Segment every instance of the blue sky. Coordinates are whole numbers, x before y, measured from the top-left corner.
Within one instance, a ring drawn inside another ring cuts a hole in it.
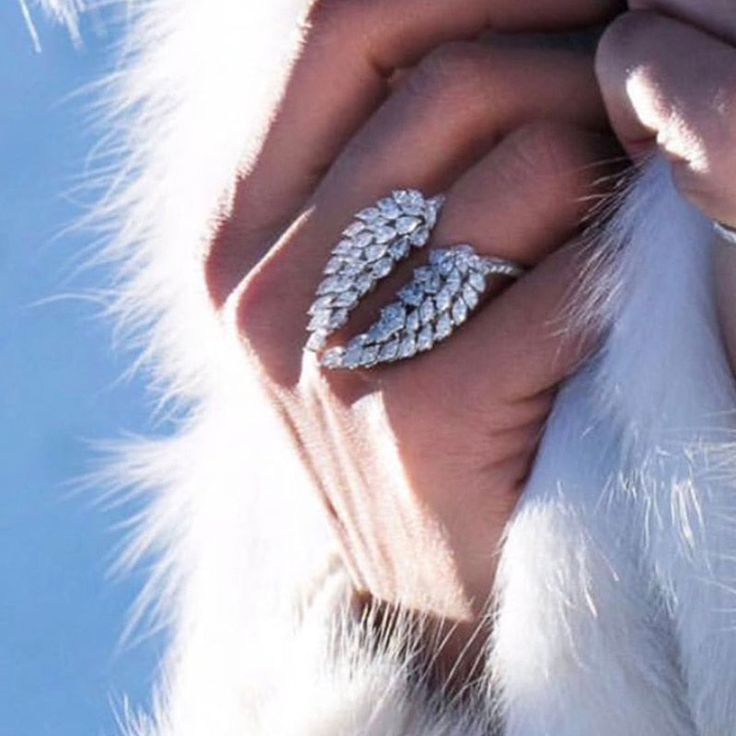
[[[15,0],[0,5],[0,356],[0,736],[94,736],[117,733],[113,707],[127,694],[135,703],[145,703],[162,643],[155,637],[121,651],[117,646],[127,611],[141,582],[138,577],[112,582],[107,574],[122,533],[116,528],[131,509],[106,509],[94,504],[94,493],[70,494],[70,483],[95,466],[91,442],[120,436],[124,432],[147,432],[147,403],[139,382],[120,380],[128,359],[112,350],[109,326],[100,321],[97,306],[74,296],[105,281],[102,273],[74,274],[81,250],[90,246],[90,234],[58,235],[83,212],[72,191],[84,168],[84,160],[95,141],[87,126],[89,97],[72,95],[110,65],[115,30],[86,29],[85,48],[75,51],[63,30],[39,23],[43,54],[35,53]]]

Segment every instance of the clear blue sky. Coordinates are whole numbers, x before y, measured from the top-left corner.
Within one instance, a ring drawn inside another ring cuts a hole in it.
[[[108,50],[116,38],[112,28],[104,36],[87,25],[84,50],[74,50],[63,30],[39,22],[43,53],[35,54],[15,0],[0,3],[0,387],[0,711],[0,736],[94,736],[117,733],[113,706],[128,694],[134,702],[145,703],[161,644],[156,638],[118,652],[117,641],[141,579],[110,580],[107,573],[121,534],[116,529],[127,510],[95,507],[93,495],[70,495],[68,484],[95,465],[89,442],[147,430],[147,408],[140,384],[118,380],[126,367],[126,357],[112,352],[109,327],[102,323],[94,305],[79,299],[63,299],[33,307],[40,300],[101,284],[101,273],[71,277],[81,249],[89,246],[89,235],[55,237],[81,213],[68,194],[79,177],[95,137],[87,130],[89,97],[69,97],[112,63]]]

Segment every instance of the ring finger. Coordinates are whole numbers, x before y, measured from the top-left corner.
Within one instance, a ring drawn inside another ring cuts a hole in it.
[[[419,77],[409,82],[375,115],[346,149],[314,196],[311,206],[247,278],[238,293],[237,316],[239,327],[271,374],[281,383],[294,383],[298,377],[306,311],[330,249],[351,214],[397,186],[412,185],[431,191],[449,186],[476,159],[510,131],[536,119],[561,119],[594,129],[605,127],[605,119],[590,60],[577,55],[551,50],[489,49],[472,44],[453,45],[433,54],[417,73]],[[493,166],[503,181],[504,169],[496,155]],[[554,189],[555,197],[568,198],[569,190]],[[547,189],[531,202],[550,198]],[[530,180],[539,179],[532,168],[528,173]],[[541,167],[553,161],[538,161]],[[448,200],[448,214],[453,210]]]

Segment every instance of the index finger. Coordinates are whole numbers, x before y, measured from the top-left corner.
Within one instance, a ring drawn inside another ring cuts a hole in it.
[[[253,264],[229,263],[238,249],[231,247],[230,241],[252,232],[267,240],[290,222],[347,141],[386,96],[395,70],[412,65],[432,48],[448,41],[473,38],[488,30],[506,32],[562,30],[604,22],[622,8],[621,0],[438,0],[319,0],[311,4],[303,25],[303,39],[264,142],[236,190],[231,216],[224,221],[210,251],[206,269],[219,274],[235,269],[241,273]],[[212,278],[209,283],[223,283],[228,279]],[[212,295],[217,303],[227,295]]]

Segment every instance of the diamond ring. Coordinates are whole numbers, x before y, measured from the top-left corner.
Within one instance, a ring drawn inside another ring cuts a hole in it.
[[[352,223],[343,231],[341,239],[333,249],[324,270],[324,277],[317,289],[317,297],[309,311],[311,318],[307,328],[311,334],[306,346],[308,350],[318,351],[323,347],[328,336],[346,324],[349,314],[357,305],[362,297],[373,289],[380,280],[392,273],[398,263],[408,257],[412,249],[423,247],[427,243],[445,198],[441,195],[427,199],[417,190],[397,190],[371,207],[358,212]]]
[[[358,213],[333,250],[309,313],[307,350],[316,352],[321,366],[331,369],[350,369],[365,368],[412,357],[447,339],[480,304],[490,276],[517,278],[526,270],[516,262],[478,254],[471,245],[466,244],[430,250],[428,264],[415,269],[411,280],[400,289],[395,300],[382,309],[378,320],[366,331],[354,337],[345,345],[323,350],[328,337],[348,322],[349,314],[369,291],[415,248],[425,246],[437,219],[445,197],[426,198],[416,190],[398,190],[372,207]]]

